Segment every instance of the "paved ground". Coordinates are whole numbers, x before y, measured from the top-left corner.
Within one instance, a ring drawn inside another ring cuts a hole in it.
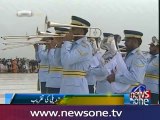
[[[38,78],[37,74],[31,73],[33,74],[19,74],[21,73],[15,74],[16,73],[10,74],[4,74],[0,73],[0,104],[4,104],[4,94],[7,93],[39,93],[39,91],[37,91],[37,76]]]

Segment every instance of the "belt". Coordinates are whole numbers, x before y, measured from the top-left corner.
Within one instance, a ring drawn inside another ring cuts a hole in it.
[[[50,67],[49,70],[49,72],[63,72],[63,68],[61,67]]]
[[[135,87],[141,84],[137,82],[137,83],[134,84],[129,87]]]
[[[80,71],[76,70],[78,71],[74,70],[73,71],[69,70],[69,71],[66,70],[63,71],[63,76],[67,76],[76,77],[85,77],[86,76],[86,72],[84,71]]]
[[[48,69],[50,67],[46,65],[39,65],[39,68],[42,69]]]
[[[151,79],[159,80],[159,75],[147,74],[145,74],[145,77],[148,78],[153,78]]]
[[[141,84],[137,82],[137,83],[130,85],[130,86],[126,91],[134,87],[136,87],[140,85]]]
[[[125,91],[125,92],[131,89],[134,89],[132,88],[140,85],[140,83],[138,81],[137,83],[130,85]]]

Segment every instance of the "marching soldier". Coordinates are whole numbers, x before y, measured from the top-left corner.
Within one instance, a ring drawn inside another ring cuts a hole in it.
[[[48,54],[49,66],[49,73],[48,78],[46,84],[47,89],[47,93],[53,93],[58,94],[60,92],[60,88],[62,79],[62,74],[63,70],[61,62],[61,46],[63,41],[62,37],[59,36],[63,34],[66,34],[69,30],[65,28],[61,28],[55,27],[55,31],[57,35],[57,38],[55,35],[52,41],[51,42],[50,49]]]
[[[149,91],[150,89],[151,91],[151,104],[158,104],[159,92],[159,41],[156,37],[152,37],[152,42],[148,45],[150,45],[150,51],[151,57],[148,62],[149,62],[147,66],[146,71],[144,82],[144,83]]]
[[[90,66],[91,68],[95,68],[99,66],[98,58],[97,57],[100,51],[99,50],[97,47],[97,43],[95,39],[93,38],[88,38],[88,40],[92,47],[92,55],[93,55],[90,62]],[[89,74],[87,74],[86,79],[87,79],[89,92],[91,94],[93,94],[95,91],[96,80],[95,75]]]
[[[69,94],[87,94],[89,93],[88,86],[86,78],[86,72],[89,68],[90,62],[90,60],[92,56],[92,48],[90,44],[87,40],[87,39],[86,35],[88,31],[88,29],[83,27],[90,27],[90,23],[87,21],[81,18],[76,16],[72,16],[72,23],[70,24],[75,25],[80,27],[72,27],[70,32],[64,37],[64,44],[62,45],[61,52],[61,60],[64,71],[63,70],[63,75],[62,84],[60,89],[60,93]],[[80,35],[76,37],[72,35]]]
[[[139,85],[139,83],[143,83],[145,72],[146,64],[147,62],[144,56],[140,50],[139,47],[141,45],[142,41],[141,37],[143,36],[143,33],[137,31],[129,30],[124,30],[125,38],[125,43],[127,54],[125,57],[124,61],[125,61],[127,68],[126,72],[123,72],[123,74],[115,74],[113,71],[112,74],[107,77],[107,79],[110,83],[115,82],[117,82],[125,84],[131,86],[124,92],[130,92],[133,87]]]
[[[100,45],[101,49],[105,50],[105,53],[104,54],[100,53],[99,54],[97,57],[97,58],[99,62],[99,66],[96,68],[91,69],[89,72],[89,74],[97,76],[96,77],[96,92],[97,94],[101,94],[112,93],[112,89],[110,83],[104,79],[110,74],[110,73],[113,68],[114,68],[115,64],[116,63],[112,62],[112,59],[116,53],[117,52],[116,49],[114,50],[110,50],[115,48],[114,47],[116,47],[116,45],[111,45],[109,41],[108,40],[110,39],[114,41],[114,37],[112,33],[103,33],[104,38],[101,43]]]
[[[39,84],[40,83],[41,94],[42,93],[46,93],[46,81],[48,77],[48,58],[47,53],[48,55],[48,50],[46,46],[46,45],[43,44],[42,46],[42,44],[40,45],[35,44],[34,46],[35,48],[36,60],[39,61],[39,67],[38,78],[39,82],[38,82],[38,86],[39,88]],[[42,41],[45,41],[46,39],[47,38],[43,38]]]

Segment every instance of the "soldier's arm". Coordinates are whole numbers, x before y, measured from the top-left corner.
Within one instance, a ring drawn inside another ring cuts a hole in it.
[[[36,44],[34,44],[35,56],[36,61],[40,62],[40,60],[38,52],[38,45]]]
[[[90,73],[97,76],[109,76],[107,75],[111,74],[111,70],[114,70],[117,64],[115,60],[116,59],[113,59],[107,63],[103,66],[100,66],[96,68],[94,68],[90,70]]]
[[[76,46],[78,47],[75,49],[71,49],[72,45],[72,43],[68,41],[65,41],[61,49],[61,59],[62,65],[71,65],[79,62],[84,61],[87,59],[85,58],[92,57],[92,48],[91,50],[90,46],[86,45],[83,46],[83,45]]]
[[[55,53],[54,58],[57,58],[57,56],[60,56],[61,48],[56,48],[54,53],[54,55]]]
[[[40,48],[39,45],[35,44],[34,46],[35,50],[35,57],[37,62],[40,62],[39,51]]]
[[[47,58],[48,56],[48,52],[44,49],[46,49],[44,45],[39,45],[38,48],[38,54],[40,59],[43,58]]]
[[[130,70],[127,71],[120,75],[121,74],[116,74],[115,77],[115,81],[118,82],[124,83],[127,84],[134,84],[138,82],[141,83],[143,83],[145,73],[146,67],[146,63],[147,63],[146,59],[135,58],[133,61],[132,65],[130,69]]]
[[[40,62],[40,60],[38,52],[36,50],[35,54],[35,58],[37,62]]]
[[[155,70],[159,70],[159,58],[155,58],[157,59],[152,60],[150,64],[149,65],[149,70],[147,71],[153,72]]]
[[[56,66],[60,65],[61,61],[61,48],[56,48],[54,57],[55,59],[55,63],[54,61],[55,65]]]
[[[55,61],[55,49],[53,48],[51,48],[48,53],[48,57],[49,61]]]

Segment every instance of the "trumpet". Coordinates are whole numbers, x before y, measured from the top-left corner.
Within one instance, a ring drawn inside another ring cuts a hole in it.
[[[33,39],[42,38],[55,37],[65,37],[62,35],[58,35],[60,36],[54,35],[27,35],[23,36],[6,36],[0,37],[5,40],[10,39],[27,39],[28,40]]]
[[[2,43],[2,44],[7,45],[14,45],[12,46],[11,46],[1,49],[2,50],[14,49],[17,48],[24,47],[36,44],[50,44],[50,42],[38,41],[34,42],[14,42],[8,43],[10,42],[6,43]]]
[[[36,34],[39,35],[47,35],[55,38],[58,37],[65,37],[66,34],[57,34],[45,32],[41,32],[38,30],[38,26],[37,29]],[[93,36],[79,35],[72,35],[75,37],[79,37],[86,36],[87,38],[91,38],[100,39],[100,37]]]
[[[126,47],[122,45],[118,45],[119,50],[125,50],[126,48]]]
[[[2,36],[1,38],[5,40],[12,39],[26,39],[27,40],[41,38],[42,39],[43,38],[47,38],[51,37],[54,38],[59,37],[63,37],[61,38],[65,37],[66,34],[57,34],[44,32],[40,32],[38,29],[38,28],[37,26],[36,35],[26,35],[22,36],[22,35],[17,36],[19,35],[15,36]],[[77,36],[83,36],[81,35],[74,35]]]
[[[45,22],[45,30],[46,30],[51,27],[70,27],[83,28],[89,29],[89,36],[87,37],[98,38],[102,35],[102,32],[100,28],[94,27],[89,27],[74,25],[64,24],[52,22],[50,21],[48,21],[48,17],[46,15]],[[92,34],[91,30],[94,30]],[[99,35],[97,35],[98,33],[99,30]]]
[[[31,44],[24,44],[22,45],[18,45],[7,47],[0,50],[5,50],[18,48],[28,46]]]
[[[26,35],[22,36],[24,35],[10,36],[2,36],[1,38],[5,40],[10,39],[27,39],[27,40],[40,38],[41,39],[43,38],[54,37],[52,38],[57,37],[63,37],[66,35],[64,34],[60,34],[62,35],[57,34],[44,32],[40,32],[38,29],[38,26],[36,30],[36,35]]]
[[[41,39],[44,38],[51,38],[49,37],[54,38],[61,37],[61,38],[65,37],[66,34],[59,34],[61,35],[55,34],[51,35],[51,32],[50,35],[38,35],[24,36],[6,36],[0,37],[5,40],[10,39],[26,39],[27,40],[41,38]],[[86,36],[84,35],[73,35],[74,37],[81,36]],[[49,34],[46,32],[42,32],[39,34]]]
[[[47,25],[47,29],[51,27],[75,27],[82,28],[86,28],[90,29],[89,33],[90,34],[86,36],[87,35],[74,35],[74,37],[79,37],[84,36],[88,37],[89,38],[100,38],[100,37],[102,33],[100,29],[98,28],[82,27],[84,26],[71,25],[63,24],[55,23],[48,21],[47,17],[46,16],[45,24]],[[26,40],[41,38],[39,39],[51,37],[55,38],[58,37],[63,37],[61,38],[65,37],[66,34],[57,34],[53,33],[41,32],[37,29],[39,28],[37,26],[36,35],[26,35],[22,36],[24,35],[10,36],[2,36],[1,38],[5,40],[10,39],[28,39]],[[94,29],[94,31],[92,35],[91,34],[91,30]],[[97,29],[99,32],[99,36],[95,36],[97,35]]]
[[[41,44],[50,44],[50,42],[40,41],[37,41],[33,42],[5,42],[1,44],[7,45],[11,45],[24,44],[28,45]]]
[[[38,35],[42,36],[40,35],[45,36],[45,35],[48,36],[46,35],[51,36],[58,36],[58,34],[51,33],[45,32],[40,32],[37,26],[36,35]]]
[[[40,38],[38,39],[47,38],[51,38],[49,37],[53,38],[57,38],[61,37],[62,38],[66,36],[66,34],[59,34],[61,35],[49,33],[45,32],[41,32],[37,34],[46,34],[44,35],[32,35],[28,36],[30,35],[24,36],[6,36],[0,37],[5,40],[12,39],[27,39],[25,40],[35,39]],[[79,35],[72,35],[75,37],[80,37],[85,36],[89,38],[101,38],[97,36],[93,36]],[[49,35],[46,35],[47,34]]]

